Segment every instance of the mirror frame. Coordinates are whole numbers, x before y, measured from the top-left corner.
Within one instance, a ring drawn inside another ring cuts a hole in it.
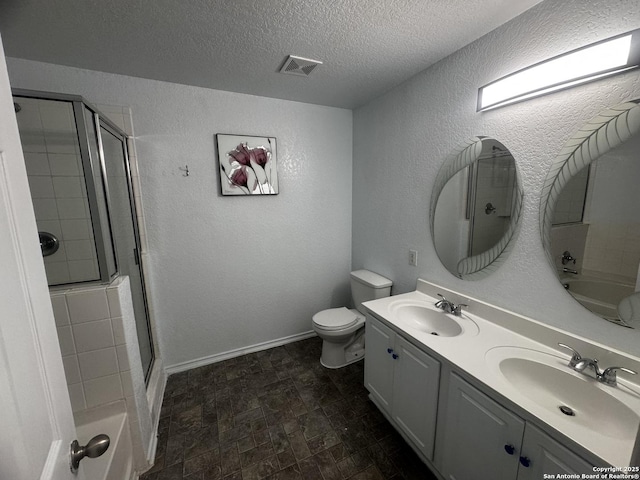
[[[564,187],[578,172],[609,151],[625,142],[633,136],[640,132],[640,99],[621,103],[604,110],[584,124],[568,141],[553,161],[542,188],[540,204],[540,227],[543,247],[552,268],[556,270],[551,250],[551,234],[553,217],[558,198]]]
[[[511,249],[511,242],[517,229],[523,203],[524,194],[521,180],[516,164],[516,183],[515,202],[512,208],[512,214],[507,230],[498,242],[490,249],[478,255],[462,258],[458,264],[458,277],[467,280],[475,280],[484,278],[499,268],[506,258],[508,253]],[[482,142],[489,139],[498,140],[487,136],[476,136],[466,141],[457,148],[446,158],[444,163],[439,170],[435,180],[430,202],[430,232],[435,249],[435,213],[439,197],[447,182],[462,170],[478,161],[482,151]]]

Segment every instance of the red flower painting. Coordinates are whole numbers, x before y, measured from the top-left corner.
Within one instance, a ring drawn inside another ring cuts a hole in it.
[[[254,195],[277,194],[278,190],[277,171],[275,163],[275,138],[268,138],[228,135],[217,134],[217,138],[220,166],[222,191],[223,195]]]

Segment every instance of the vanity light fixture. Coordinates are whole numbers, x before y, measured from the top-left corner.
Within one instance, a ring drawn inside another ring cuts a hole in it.
[[[640,67],[640,28],[630,32],[606,39],[538,63],[506,76],[479,89],[477,111],[489,110],[585,83]]]

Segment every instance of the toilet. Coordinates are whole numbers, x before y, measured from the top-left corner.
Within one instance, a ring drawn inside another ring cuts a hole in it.
[[[366,270],[357,270],[350,273],[352,299],[356,309],[350,309],[343,307],[324,310],[317,313],[312,317],[313,329],[323,341],[322,352],[320,362],[324,367],[335,369],[340,368],[364,358],[365,348],[364,328],[365,322],[365,310],[362,303],[367,301],[390,296],[392,281],[376,273]]]

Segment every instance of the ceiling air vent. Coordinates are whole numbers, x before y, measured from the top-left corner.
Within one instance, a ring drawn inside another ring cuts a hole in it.
[[[286,60],[280,71],[281,73],[286,74],[302,76],[308,77],[317,66],[322,64],[322,62],[315,60],[289,55]]]

